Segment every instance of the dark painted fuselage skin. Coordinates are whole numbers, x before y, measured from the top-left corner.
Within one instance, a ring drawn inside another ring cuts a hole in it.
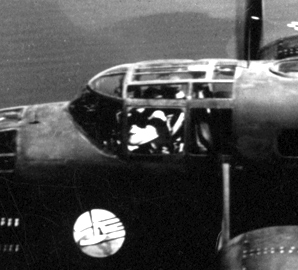
[[[164,163],[157,161],[146,162],[137,160],[133,161],[106,154],[96,147],[73,119],[68,110],[69,102],[63,102],[22,107],[22,115],[18,121],[3,121],[2,130],[17,130],[17,140],[15,168],[14,172],[2,174],[5,179],[9,179],[9,189],[5,184],[2,190],[6,193],[7,198],[4,208],[8,215],[21,217],[21,230],[17,242],[23,243],[22,256],[13,262],[19,267],[24,268],[24,260],[29,270],[38,266],[60,265],[61,269],[69,267],[73,269],[82,265],[88,269],[95,267],[103,267],[107,269],[114,269],[120,265],[125,269],[140,269],[145,264],[148,269],[160,264],[169,267],[174,265],[182,269],[189,266],[191,269],[203,264],[209,264],[215,256],[214,245],[208,245],[209,241],[215,242],[220,228],[220,186],[216,181],[218,174],[211,166],[170,157],[163,157]],[[72,235],[74,223],[81,214],[92,209],[106,209],[119,217],[126,228],[126,237],[124,245],[118,253],[107,259],[95,259],[83,254],[75,244]],[[205,262],[199,261],[194,257],[204,256]],[[202,239],[195,239],[199,228]],[[214,214],[209,214],[210,207],[214,210]]]
[[[277,63],[282,63],[287,61],[283,61],[251,62],[249,69],[244,69],[242,75],[235,82],[234,119],[234,125],[237,138],[237,149],[247,158],[253,160],[264,160],[268,161],[279,160],[284,162],[292,160],[294,163],[297,157],[290,150],[288,156],[284,149],[284,154],[279,152],[286,146],[281,145],[283,142],[278,140],[279,136],[285,131],[289,130],[294,131],[298,129],[298,120],[297,116],[298,110],[297,106],[298,98],[298,93],[297,89],[298,81],[297,77],[275,72]],[[293,141],[288,143],[294,145],[297,138],[291,137]]]
[[[157,159],[145,156],[141,159],[132,159],[126,155],[107,154],[95,143],[75,120],[69,110],[70,102],[61,102],[5,109],[0,112],[0,118],[4,115],[0,123],[0,132],[16,130],[15,159],[13,167],[1,173],[6,180],[3,190],[8,192],[7,199],[11,204],[5,208],[22,218],[25,225],[24,230],[39,225],[36,235],[25,239],[24,256],[28,262],[28,269],[36,263],[47,265],[51,260],[67,268],[83,262],[90,267],[103,267],[107,269],[139,269],[144,265],[150,266],[163,265],[166,270],[174,266],[178,269],[193,269],[210,266],[216,256],[213,252],[217,235],[220,230],[221,210],[221,179],[218,167],[222,152],[193,155],[187,153],[179,155],[164,155]],[[238,69],[233,88],[233,98],[229,100],[216,100],[182,101],[185,107],[220,109],[232,109],[232,150],[229,154],[229,158],[250,162],[254,164],[278,162],[282,164],[289,159],[296,161],[296,156],[282,156],[279,152],[278,137],[283,130],[298,130],[298,101],[297,78],[282,76],[269,70],[275,63],[271,61],[263,62],[251,62],[248,68],[242,62]],[[124,246],[111,258],[95,260],[81,253],[72,239],[72,232],[75,221],[82,213],[92,209],[106,209],[117,215],[123,221],[127,234]],[[48,231],[43,242],[51,243],[42,249],[29,244]],[[18,117],[10,117],[7,111],[19,111]],[[70,264],[70,257],[75,257],[74,261]],[[55,249],[59,255],[52,255]]]

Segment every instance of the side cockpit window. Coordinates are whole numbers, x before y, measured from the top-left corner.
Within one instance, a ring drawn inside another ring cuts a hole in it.
[[[127,97],[129,98],[150,99],[185,99],[187,95],[187,92],[188,88],[187,84],[155,84],[151,85],[133,85],[128,87],[127,92]]]
[[[236,65],[216,65],[214,69],[213,75],[213,79],[215,80],[219,80],[224,81],[233,80],[235,75]],[[212,89],[213,97],[216,98],[232,98],[232,94],[233,84],[231,83],[213,83],[212,85]]]
[[[144,70],[143,71],[136,69],[133,77],[133,81],[137,81],[142,82],[140,81],[168,80],[178,80],[197,79],[201,79],[205,78],[207,72],[203,71],[197,71],[177,72],[171,72],[160,70],[154,70],[154,73],[147,70],[148,71]]]
[[[192,98],[195,99],[218,98],[216,99],[228,99],[233,97],[233,82],[235,74],[236,69],[236,65],[230,65],[226,64],[224,65],[215,65],[211,73],[209,73],[210,82],[206,83],[207,82],[195,82],[193,85]]]
[[[198,99],[213,98],[213,94],[212,90],[210,86],[210,84],[206,83],[194,83],[193,86],[193,91],[192,98],[194,99]]]
[[[184,122],[185,114],[182,109],[160,108],[142,108],[129,108],[128,113],[128,152],[136,154],[175,154],[182,153],[184,149]]]
[[[189,84],[184,82],[178,82],[179,78],[176,79],[171,77],[172,81],[163,83],[159,82],[146,83],[142,84],[132,84],[127,87],[127,99],[138,99],[138,101],[129,101],[135,104],[145,104],[142,106],[131,106],[127,107],[127,149],[129,154],[156,155],[180,154],[184,152],[185,107],[185,101],[188,95],[189,88]]]
[[[217,109],[194,108],[190,110],[190,130],[189,153],[198,155],[203,154],[217,153],[219,152],[227,155],[231,154],[233,150],[232,123],[232,109]]]

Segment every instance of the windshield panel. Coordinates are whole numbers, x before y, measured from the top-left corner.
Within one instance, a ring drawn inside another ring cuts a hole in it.
[[[125,77],[125,73],[122,73],[118,74],[104,75],[99,77],[90,83],[90,87],[95,91],[99,93],[105,94],[111,96],[117,97],[121,97],[122,93],[122,89],[124,77]]]

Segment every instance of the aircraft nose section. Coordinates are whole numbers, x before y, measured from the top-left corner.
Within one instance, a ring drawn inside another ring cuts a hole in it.
[[[282,226],[280,227],[273,227],[260,229],[243,234],[231,240],[226,247],[221,250],[221,269],[228,270],[240,270],[244,269],[249,270],[293,270],[298,268],[298,226]]]

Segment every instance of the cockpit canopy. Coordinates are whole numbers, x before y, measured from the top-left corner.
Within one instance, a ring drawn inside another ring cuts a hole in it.
[[[75,119],[83,128],[89,137],[107,154],[118,154],[119,152],[129,154],[151,154],[155,155],[174,154],[182,155],[187,153],[198,154],[207,153],[214,143],[213,132],[210,123],[224,127],[226,133],[230,133],[230,125],[225,124],[226,120],[231,118],[231,101],[233,97],[233,84],[238,60],[220,59],[205,59],[203,60],[161,60],[142,62],[117,66],[101,72],[90,80],[81,97],[71,103],[70,110]],[[211,118],[216,115],[217,121]],[[220,123],[216,123],[221,119]]]
[[[237,60],[210,60],[209,59],[196,61],[190,60],[168,60],[144,62],[123,65],[112,68],[100,73],[89,81],[88,86],[95,92],[113,97],[124,98],[140,98],[144,99],[153,98],[176,99],[177,88],[181,88],[186,98],[198,98],[198,85],[204,87],[209,87],[210,97],[221,98],[232,98],[232,86],[227,84],[233,81],[237,64]],[[230,86],[223,89],[223,85]]]

